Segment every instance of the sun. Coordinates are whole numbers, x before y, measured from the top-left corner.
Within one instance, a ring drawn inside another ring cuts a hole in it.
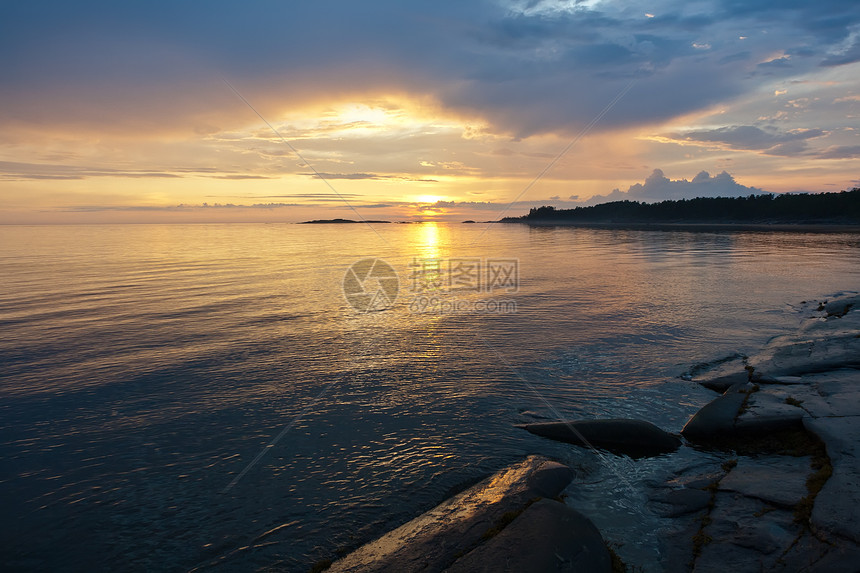
[[[425,204],[433,204],[439,201],[443,200],[443,197],[434,195],[421,195],[415,197],[415,202]]]

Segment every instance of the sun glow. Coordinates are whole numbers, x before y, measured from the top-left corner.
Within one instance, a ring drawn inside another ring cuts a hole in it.
[[[415,197],[416,203],[429,204],[433,204],[439,201],[443,200],[443,197],[435,195],[421,195]]]

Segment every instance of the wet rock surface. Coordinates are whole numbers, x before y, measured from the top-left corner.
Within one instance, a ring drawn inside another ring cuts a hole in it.
[[[330,571],[348,572],[395,571],[407,573],[414,571],[542,571],[569,570],[610,571],[608,551],[597,529],[588,519],[559,501],[548,499],[559,495],[572,479],[573,472],[563,465],[538,456],[530,456],[525,460],[501,471],[332,564]]]
[[[503,572],[587,571],[592,572],[611,571],[611,559],[600,533],[591,521],[580,513],[558,501],[543,499],[531,505],[499,533],[456,561],[447,571],[454,573],[484,572],[488,573]]]
[[[718,491],[738,493],[746,497],[760,500],[778,507],[792,508],[807,494],[806,481],[811,465],[811,459],[807,456],[801,457],[776,456],[763,459],[758,459],[747,457],[741,458],[733,469],[719,482]]]
[[[625,419],[604,419],[600,420],[577,420],[526,424],[522,428],[537,435],[582,446],[601,448],[622,455],[627,455],[634,458],[651,456],[676,450],[681,444],[681,440],[646,421]]]
[[[712,452],[714,460],[676,469],[667,479],[648,483],[646,509],[668,524],[660,530],[659,563],[629,563],[633,570],[737,573],[766,571],[857,572],[860,565],[860,295],[852,293],[819,303],[816,311],[795,333],[775,338],[758,353],[719,361],[713,368],[699,364],[685,378],[721,393],[689,419],[681,432],[687,443],[682,446]],[[334,563],[332,571],[612,571],[610,555],[597,527],[568,504],[554,500],[573,478],[572,470],[544,458],[530,456]],[[537,435],[637,458],[644,448],[655,453],[672,452],[681,445],[677,437],[641,420],[580,420],[530,424],[521,427]]]
[[[817,314],[805,322],[796,333],[775,338],[762,351],[744,360],[750,383],[732,386],[693,416],[681,432],[694,444],[714,445],[737,457],[723,467],[725,473],[704,489],[713,493],[709,503],[694,519],[683,513],[670,539],[683,545],[687,536],[692,540],[692,549],[666,550],[665,570],[720,571],[857,571],[860,553],[860,466],[857,457],[860,439],[860,297],[855,293],[819,304]],[[721,388],[703,379],[703,386]]]

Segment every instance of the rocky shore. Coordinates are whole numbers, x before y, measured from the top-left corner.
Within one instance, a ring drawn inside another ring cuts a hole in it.
[[[563,500],[563,490],[576,487],[576,474],[564,465],[536,455],[505,469],[332,564],[331,571],[600,571],[651,570],[737,573],[767,571],[855,572],[860,570],[860,320],[860,295],[852,293],[819,303],[797,332],[773,339],[758,353],[698,367],[687,378],[717,392],[716,398],[694,414],[677,436],[640,420],[578,420],[524,425],[523,429],[544,437],[632,458],[665,455],[681,447],[720,452],[719,461],[675,468],[663,483],[647,483],[648,509],[669,522],[661,538],[660,563],[623,563],[605,542],[594,524]]]

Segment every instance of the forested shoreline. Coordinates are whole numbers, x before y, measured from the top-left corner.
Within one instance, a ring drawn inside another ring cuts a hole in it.
[[[860,224],[860,187],[848,191],[814,194],[809,193],[775,195],[771,194],[751,195],[746,197],[726,198],[722,197],[669,200],[656,203],[645,203],[627,200],[569,209],[557,209],[551,205],[533,208],[524,216],[503,218],[501,222],[573,224],[572,223],[640,223],[793,224]]]

